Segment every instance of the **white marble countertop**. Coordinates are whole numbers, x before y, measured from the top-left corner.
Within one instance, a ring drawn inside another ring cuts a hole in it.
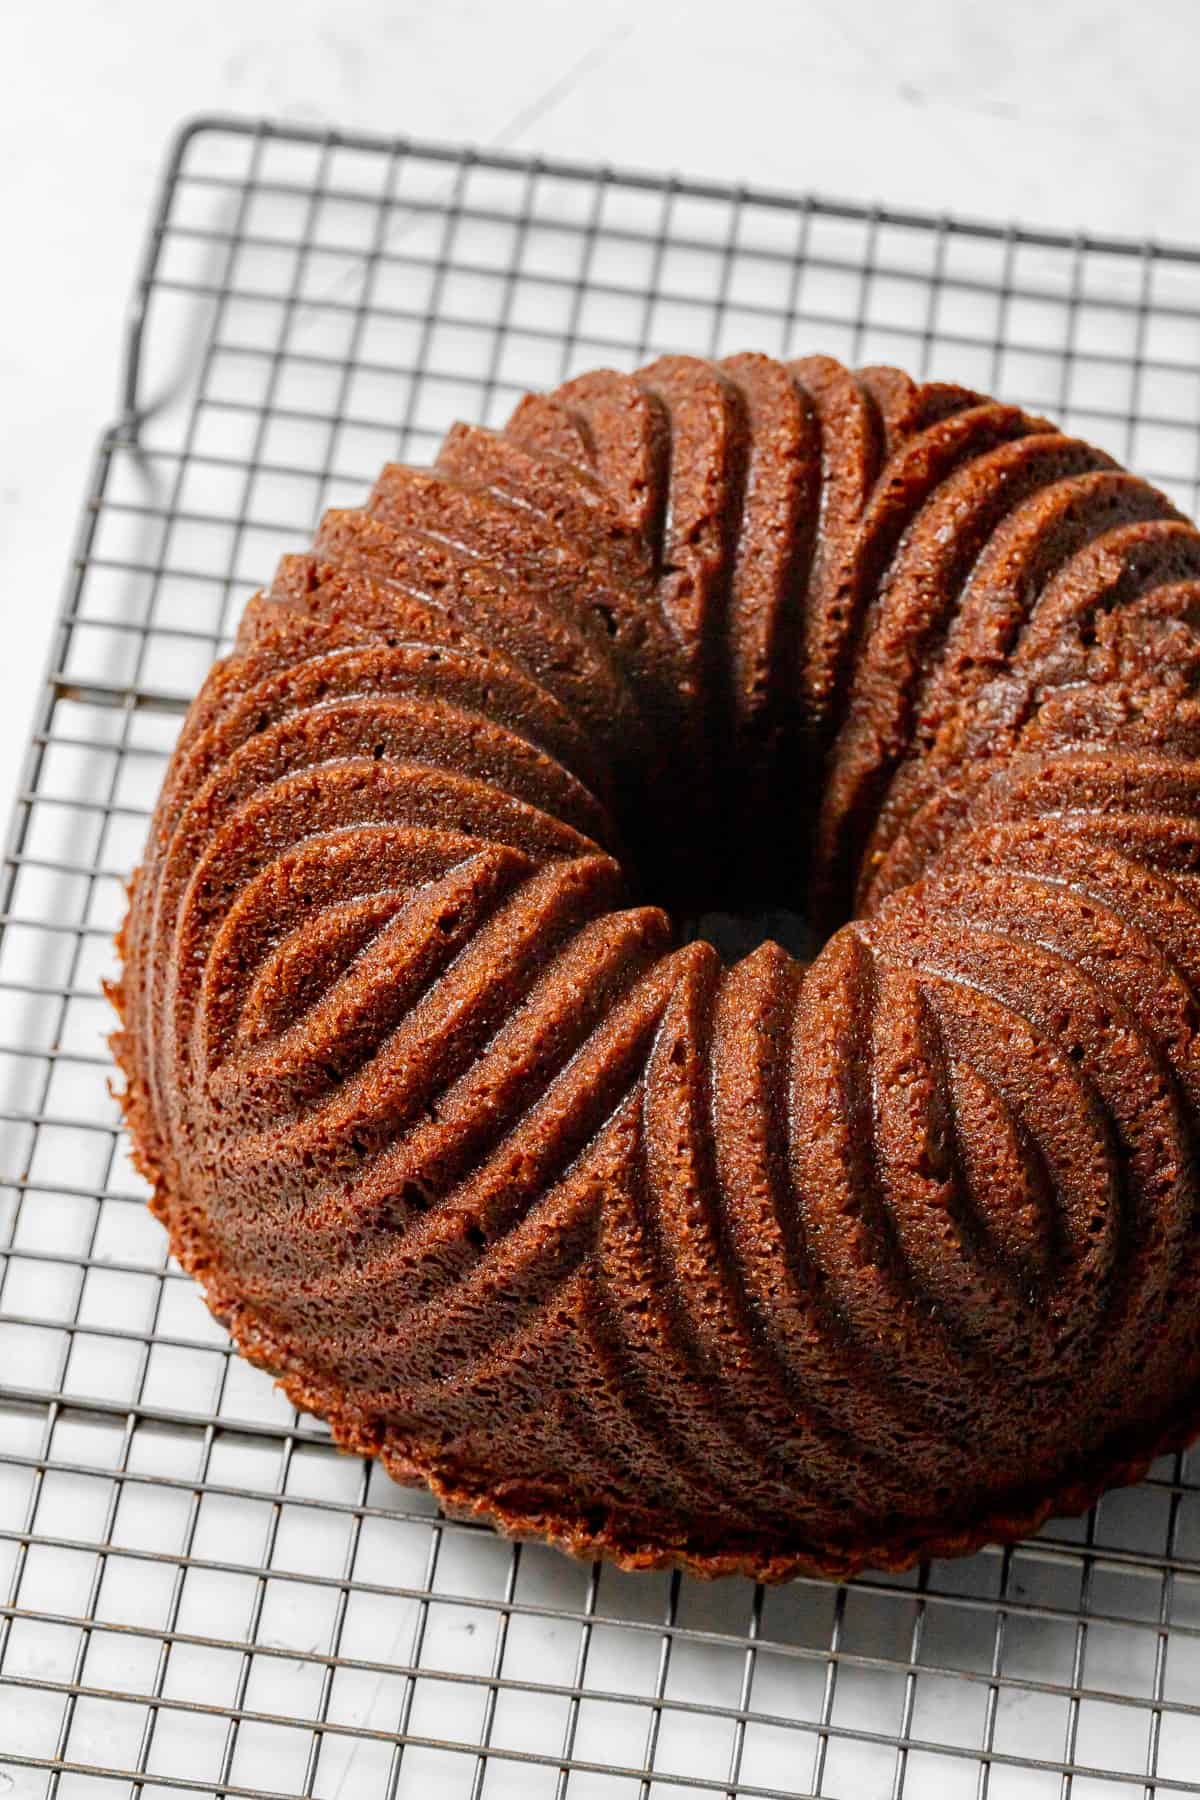
[[[1195,68],[1200,26],[1194,0],[1145,0],[1135,11],[1110,0],[916,0],[901,9],[887,0],[690,0],[605,0],[584,8],[550,0],[220,0],[165,6],[158,0],[80,0],[65,13],[41,0],[8,0],[0,30],[0,179],[8,262],[0,297],[0,579],[6,640],[0,663],[0,795],[13,793],[93,443],[114,410],[123,315],[153,189],[170,133],[188,113],[223,110],[514,147],[826,192],[841,197],[1175,240],[1198,239],[1196,154],[1200,144]]]

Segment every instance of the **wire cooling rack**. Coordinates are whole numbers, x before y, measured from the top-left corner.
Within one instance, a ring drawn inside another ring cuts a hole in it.
[[[321,1426],[295,1415],[265,1376],[240,1362],[165,1249],[126,1159],[107,1079],[100,980],[177,720],[248,596],[284,549],[302,546],[322,506],[357,501],[386,457],[426,457],[453,417],[499,422],[519,393],[597,363],[633,364],[659,350],[827,350],[850,360],[890,359],[1058,413],[1195,507],[1200,476],[1200,253],[851,208],[822,201],[362,137],[209,119],[188,126],[171,155],[136,287],[119,419],[99,445],[0,892],[0,1173],[0,1795],[156,1795],[561,1800],[700,1794],[877,1800],[1200,1794],[1200,1459],[1166,1458],[1146,1482],[1016,1548],[839,1587],[805,1579],[775,1590],[592,1568],[440,1518],[431,1502],[333,1450]]]

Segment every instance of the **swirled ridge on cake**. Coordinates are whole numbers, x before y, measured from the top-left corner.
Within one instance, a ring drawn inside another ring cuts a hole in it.
[[[1139,1472],[1198,1423],[1197,1109],[1200,1105],[1200,536],[1157,491],[1046,421],[956,386],[915,383],[896,370],[742,355],[717,363],[668,356],[633,375],[599,371],[523,401],[502,433],[455,426],[431,470],[387,467],[363,510],[328,513],[309,553],[286,557],[192,707],[165,781],[122,936],[120,1057],[134,1147],[176,1251],[240,1345],[352,1449],[378,1453],[398,1479],[427,1481],[448,1506],[622,1562],[764,1576],[906,1563],[1015,1535]],[[681,912],[771,903],[809,914],[830,936],[810,964],[768,941],[735,964],[678,930]]]

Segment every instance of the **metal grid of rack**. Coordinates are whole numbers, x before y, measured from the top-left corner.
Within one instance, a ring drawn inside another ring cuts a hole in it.
[[[241,1363],[175,1266],[126,1160],[106,1076],[107,1009],[98,991],[132,867],[179,716],[251,590],[329,505],[355,501],[388,456],[426,457],[454,416],[498,423],[520,393],[600,362],[629,366],[660,350],[827,350],[850,360],[892,360],[1055,412],[1196,507],[1200,486],[1200,251],[1054,235],[413,143],[213,119],[188,126],[171,155],[136,286],[119,418],[99,445],[0,891],[0,1795],[456,1796],[600,1800],[687,1794],[927,1800],[1200,1794],[1200,1456],[1166,1458],[1145,1482],[1015,1548],[841,1587],[803,1580],[775,1590],[593,1569],[440,1517],[429,1499],[334,1451],[320,1424],[294,1415],[266,1376]]]

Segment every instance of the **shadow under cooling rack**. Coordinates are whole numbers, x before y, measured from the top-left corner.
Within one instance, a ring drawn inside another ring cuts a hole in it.
[[[430,1501],[332,1449],[322,1427],[294,1415],[266,1377],[238,1360],[165,1249],[122,1148],[105,1047],[111,938],[181,712],[279,553],[303,545],[323,507],[357,501],[388,457],[427,458],[454,417],[498,424],[521,393],[597,364],[633,365],[662,350],[828,352],[853,362],[891,360],[1056,414],[1196,508],[1200,470],[1200,256],[1186,249],[1103,242],[430,146],[212,119],[188,127],[171,156],[137,283],[119,417],[99,448],[5,868],[0,986],[0,1795],[480,1796],[592,1800],[690,1794],[928,1800],[1200,1793],[1200,1461],[1170,1457],[1142,1484],[1014,1549],[841,1587],[805,1580],[776,1590],[595,1569],[440,1518]]]

